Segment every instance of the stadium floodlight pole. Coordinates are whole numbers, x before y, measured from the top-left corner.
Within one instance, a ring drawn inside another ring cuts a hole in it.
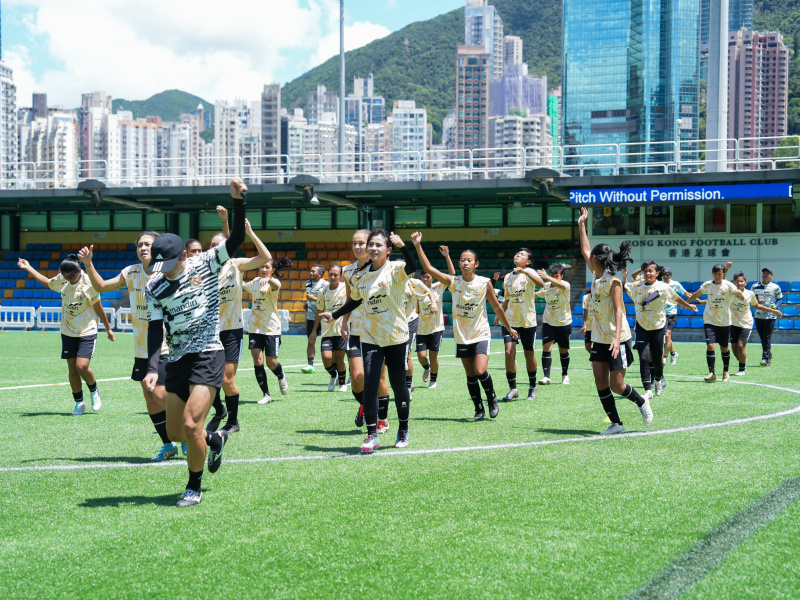
[[[345,178],[344,174],[345,140],[345,64],[344,37],[344,0],[340,0],[340,49],[339,53],[340,61],[340,84],[339,105],[338,109],[339,115],[338,158],[339,162],[340,182],[344,182]]]

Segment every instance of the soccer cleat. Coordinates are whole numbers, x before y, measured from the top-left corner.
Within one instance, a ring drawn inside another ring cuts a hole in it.
[[[537,388],[529,388],[528,394],[527,396],[527,400],[536,400],[537,392]]]
[[[346,392],[348,391],[348,387],[346,384],[342,384],[342,385],[338,387],[338,392]]]
[[[738,370],[735,375],[738,376],[745,376],[746,374],[746,370]]]
[[[280,391],[282,395],[286,395],[288,393],[289,389],[288,381],[287,380],[285,374],[284,375],[279,381],[279,385]]]
[[[240,431],[240,426],[238,422],[239,421],[233,422],[228,421],[226,424],[222,429],[228,432],[228,434],[234,433]]]
[[[363,405],[360,405],[355,418],[355,424],[357,427],[361,427],[364,425],[365,421],[364,410]]]
[[[301,372],[305,374],[311,374],[315,373],[315,368],[311,365],[308,365],[301,367]]]
[[[482,403],[478,405],[477,405],[475,409],[475,413],[473,419],[475,421],[479,421],[484,419],[485,415],[485,410],[483,405]]]
[[[562,384],[564,385],[568,385],[570,384],[570,380],[568,375],[564,375],[562,378]]]
[[[680,355],[676,352],[675,352],[671,354],[670,364],[672,365],[676,365],[677,364],[677,360],[679,356]]]
[[[327,389],[328,392],[333,392],[337,384],[337,378],[338,377],[334,376],[330,379]]]
[[[85,406],[84,402],[76,402],[75,407],[72,413],[72,415],[78,416],[83,414],[85,410]]]
[[[272,402],[271,396],[267,393],[264,394],[264,395],[257,403],[261,405],[266,404]]]
[[[551,384],[551,379],[548,377],[543,377],[538,383],[541,385],[547,385]]]
[[[722,381],[725,382],[729,382],[730,380],[730,376],[728,371],[724,371]]]
[[[766,360],[766,366],[771,366],[771,357]]]
[[[428,386],[428,389],[433,389],[438,388],[438,382],[436,381],[431,381]]]
[[[223,413],[219,414],[215,414],[208,423],[205,429],[210,432],[214,432],[218,429],[220,424],[224,418],[226,418],[228,414],[227,410],[223,407]]]
[[[163,462],[173,457],[177,456],[178,452],[178,448],[177,444],[171,442],[169,443],[165,443],[158,451],[157,455],[151,459],[151,462]]]
[[[184,457],[188,455],[188,445],[186,442],[182,442],[181,445],[181,451]]]
[[[379,448],[380,443],[377,435],[368,435],[365,439],[360,448],[361,452],[368,454],[373,452]]]
[[[600,432],[600,435],[607,435],[624,433],[624,426],[621,424],[612,423],[606,430]]]
[[[102,406],[101,398],[100,397],[99,390],[96,390],[90,393],[92,408],[95,411],[99,411]]]
[[[663,388],[659,379],[655,384],[655,395],[657,396],[661,396],[663,389]]]
[[[662,392],[667,386],[667,381],[665,377],[663,375],[660,381],[660,385]]]
[[[214,450],[209,445],[208,450],[208,460],[207,458],[208,469],[210,473],[215,473],[219,468],[221,464],[223,450],[228,438],[228,432],[224,430],[214,433],[221,437],[222,442],[218,450]]]
[[[709,373],[708,375],[704,377],[704,381],[707,383],[711,383],[716,381],[717,379],[715,373]]]
[[[493,419],[497,417],[499,413],[499,405],[495,397],[487,400],[489,408],[489,416]]]
[[[398,432],[397,439],[395,445],[396,448],[406,448],[409,444],[409,430],[399,430]]]
[[[430,375],[430,365],[429,367],[423,369],[422,381],[424,382],[428,382]]]
[[[760,362],[760,366],[765,367],[766,367],[768,363],[766,358],[762,358]]]
[[[648,425],[652,424],[654,416],[650,404],[649,399],[645,398],[645,402],[639,409],[643,419],[644,425],[648,426]]]
[[[502,399],[502,401],[507,402],[511,401],[514,399],[519,397],[519,393],[517,389],[513,388],[509,390],[509,391]]]
[[[377,433],[382,434],[388,432],[389,428],[389,425],[388,420],[378,420],[377,425]]]
[[[646,400],[652,399],[654,396],[652,389],[647,389],[643,395],[643,398]]]
[[[188,489],[187,488],[181,498],[176,505],[179,508],[192,506],[196,505],[200,503],[202,499],[202,492]]]
[[[662,358],[662,365],[666,365],[666,358],[664,355]]]

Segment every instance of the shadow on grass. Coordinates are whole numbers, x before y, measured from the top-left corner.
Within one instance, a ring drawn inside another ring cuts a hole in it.
[[[20,416],[25,417],[30,417],[53,416],[62,416],[67,417],[74,418],[78,415],[73,415],[69,412],[41,411],[43,412],[29,412],[21,413]],[[93,413],[85,413],[85,415],[89,415]]]
[[[148,458],[140,456],[135,457],[125,456],[93,456],[91,457],[55,457],[48,460],[54,460],[73,461],[83,463],[119,463],[142,464],[153,462]]]
[[[592,437],[598,435],[599,432],[595,430],[571,429],[539,428],[535,430],[540,433],[544,433],[558,435],[576,436]]]
[[[360,447],[358,446],[334,447],[326,447],[311,445],[305,445],[304,449],[308,451],[315,452],[331,453],[334,455],[357,455],[361,454]]]
[[[93,498],[88,498],[78,506],[86,508],[94,508],[111,507],[118,508],[125,505],[143,505],[174,506],[179,498],[179,494],[173,493],[173,494],[157,496],[124,496]]]
[[[318,430],[297,430],[296,433],[301,434],[318,434],[331,436],[344,437],[351,437],[360,433],[363,433],[363,430],[358,429],[348,430]]]
[[[464,417],[464,418],[433,417],[417,417],[413,419],[416,421],[428,421],[447,422],[466,423],[470,423],[475,422],[473,418]],[[483,420],[489,422],[492,420],[487,417]]]

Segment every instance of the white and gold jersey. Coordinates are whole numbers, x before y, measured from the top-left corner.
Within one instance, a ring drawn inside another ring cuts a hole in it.
[[[758,299],[753,291],[745,289],[741,292],[744,296],[744,301],[733,295],[730,304],[731,311],[732,325],[738,327],[748,329],[752,329],[754,325],[753,315],[750,310],[750,306],[758,306]]]
[[[504,277],[503,284],[504,299],[508,301],[506,312],[510,325],[515,328],[520,327],[529,328],[537,326],[537,317],[535,307],[536,288],[535,283],[524,273],[515,274],[509,273]]]
[[[363,301],[365,316],[361,329],[361,341],[367,343],[384,347],[408,342],[408,328],[405,310],[405,285],[408,277],[405,271],[405,263],[400,261],[387,261],[381,268],[374,270],[370,267],[361,271],[351,281],[351,299]]]
[[[348,322],[349,332],[350,336],[361,336],[361,329],[363,324],[365,311],[362,304],[352,311]],[[358,272],[358,264],[355,262],[344,267],[342,272],[344,278],[351,290],[352,297],[353,277],[359,278],[366,270]]]
[[[414,278],[409,278],[406,283],[405,300],[405,309],[407,322],[411,322],[419,318],[418,305],[418,300],[427,296],[429,292],[429,288],[423,284],[421,280]]]
[[[620,295],[622,291],[622,280],[615,274],[605,271],[601,278],[592,280],[592,306],[593,314],[592,341],[604,344],[611,344],[614,340],[617,331],[616,324],[616,313],[611,293],[612,285],[616,280],[620,285]],[[623,317],[620,335],[620,343],[627,341],[631,338],[630,328],[626,318]]]
[[[488,278],[476,275],[472,281],[468,282],[464,281],[461,276],[455,276],[449,288],[453,299],[453,333],[456,344],[466,345],[486,340],[490,340],[491,336],[486,307],[487,286],[492,282]]]
[[[717,326],[731,326],[731,301],[734,296],[733,293],[738,289],[728,280],[722,280],[721,284],[716,284],[711,280],[702,284],[700,290],[707,295],[707,301],[704,312],[703,317],[704,324],[709,324]]]
[[[224,264],[220,273],[219,282],[220,303],[219,308],[220,331],[239,329],[243,328],[242,301],[242,295],[243,275],[232,259]]]
[[[278,299],[281,285],[280,280],[273,278],[269,279],[258,277],[243,285],[243,289],[247,291],[252,297],[252,305],[248,329],[250,333],[269,335],[281,335],[281,322],[278,310]],[[277,289],[272,288],[270,281],[278,285]]]
[[[569,282],[562,280],[561,283],[566,287],[562,288],[553,285],[547,281],[544,288],[536,293],[536,297],[545,297],[546,307],[543,316],[543,322],[553,326],[560,326],[571,325],[572,321],[572,317],[570,305],[570,286]]]
[[[147,313],[147,301],[145,295],[145,287],[152,276],[147,275],[142,264],[135,264],[122,269],[121,273],[129,293],[131,317],[134,339],[134,357],[139,358],[148,358],[147,345],[148,326]],[[162,354],[169,353],[165,335],[162,345]]]
[[[625,290],[634,302],[637,323],[644,329],[648,331],[659,330],[666,326],[666,306],[669,301],[676,303],[676,293],[671,286],[661,281],[655,281],[653,285],[648,285],[642,280],[637,279],[637,281],[625,283]],[[649,302],[645,307],[640,303],[653,292],[658,292],[658,297]]]
[[[318,298],[317,305],[318,314],[325,312],[333,312],[339,309],[345,304],[347,295],[345,283],[341,282],[335,290],[329,287],[322,292]],[[321,337],[340,337],[343,316],[330,322],[321,321]]]
[[[594,318],[592,298],[591,293],[583,294],[582,303],[584,317],[585,331],[591,332],[593,328],[593,322]]]
[[[419,298],[420,321],[418,327],[418,335],[427,335],[444,330],[443,305],[443,295],[444,287],[442,283],[434,280],[430,289],[436,299],[437,312],[431,313],[432,302],[427,293]]]
[[[60,328],[62,334],[73,337],[86,337],[97,334],[98,329],[96,319],[97,315],[92,307],[100,300],[100,295],[92,286],[88,275],[82,271],[80,278],[74,285],[70,283],[60,274],[49,280],[48,287],[52,290],[60,293],[62,300],[62,314]]]

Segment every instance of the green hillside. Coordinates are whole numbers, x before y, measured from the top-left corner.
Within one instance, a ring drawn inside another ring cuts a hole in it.
[[[135,100],[113,99],[112,103],[113,111],[124,110],[132,111],[134,118],[150,116],[159,116],[165,121],[179,121],[182,114],[197,108],[198,104],[202,104],[205,110],[213,114],[214,106],[197,96],[178,90],[168,90],[163,92],[156,94],[145,100]]]

